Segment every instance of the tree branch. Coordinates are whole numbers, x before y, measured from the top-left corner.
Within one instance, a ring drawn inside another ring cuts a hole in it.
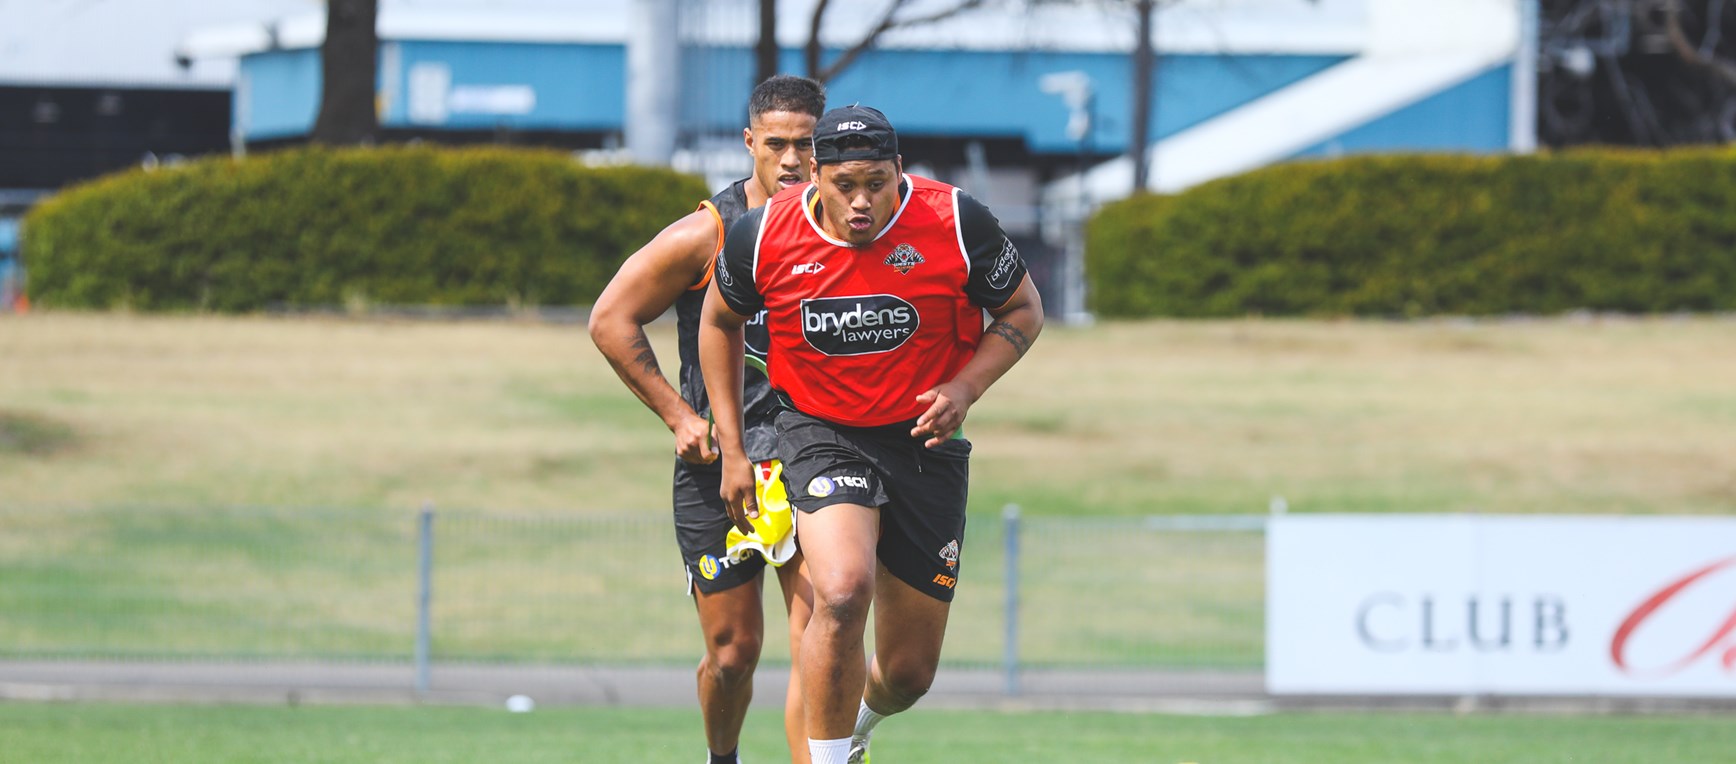
[[[1736,65],[1709,52],[1704,52],[1699,49],[1689,40],[1681,20],[1681,0],[1657,0],[1664,11],[1666,34],[1672,48],[1679,58],[1691,65],[1709,72],[1720,79],[1727,85],[1736,86]]]
[[[777,74],[779,67],[779,47],[777,38],[776,9],[775,0],[758,0],[758,38],[755,45],[755,85]]]
[[[874,27],[861,39],[823,69],[819,69],[819,20],[829,0],[818,0],[810,29],[809,49],[810,53],[809,66],[810,76],[822,82],[827,82],[839,74],[875,45],[884,34],[892,30],[936,23],[984,5],[987,0],[962,0],[947,8],[926,15],[897,19],[897,12],[905,6],[907,0],[894,0]]]

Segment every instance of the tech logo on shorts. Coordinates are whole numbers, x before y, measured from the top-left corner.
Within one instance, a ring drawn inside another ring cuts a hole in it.
[[[853,488],[863,491],[869,490],[869,484],[867,478],[853,475],[838,475],[834,476],[817,476],[810,481],[807,486],[807,492],[811,497],[822,498],[830,496],[840,488]]]
[[[707,580],[715,580],[719,574],[733,567],[740,562],[744,561],[751,552],[746,549],[733,556],[727,554],[721,557],[710,554],[702,555],[696,562],[696,566],[700,575]]]
[[[834,482],[828,478],[821,476],[811,480],[807,486],[807,491],[810,496],[814,497],[823,498],[829,496],[836,491],[836,486]]]
[[[827,356],[854,356],[888,352],[898,348],[913,336],[920,324],[918,312],[913,305],[894,295],[876,294],[844,297],[806,299],[801,302],[801,316],[805,339],[810,346]]]

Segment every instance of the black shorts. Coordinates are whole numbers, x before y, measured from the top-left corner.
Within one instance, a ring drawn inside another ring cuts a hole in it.
[[[892,574],[918,590],[941,601],[951,602],[960,576],[960,552],[965,533],[970,441],[958,437],[931,449],[909,434],[913,422],[866,429],[844,426],[788,410],[777,418],[777,434],[784,460],[783,476],[792,505],[802,513],[812,513],[833,504],[848,503],[880,508],[880,534],[876,555]]]
[[[677,458],[674,470],[673,506],[677,541],[690,585],[707,594],[727,590],[756,579],[767,565],[763,557],[751,552],[738,558],[727,556],[727,536],[732,524],[726,513],[720,493],[721,471],[717,465],[693,465]]]

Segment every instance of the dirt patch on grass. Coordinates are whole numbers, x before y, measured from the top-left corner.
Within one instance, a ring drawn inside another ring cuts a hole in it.
[[[78,444],[77,431],[71,426],[45,416],[11,411],[0,410],[0,455],[48,456],[70,450]]]

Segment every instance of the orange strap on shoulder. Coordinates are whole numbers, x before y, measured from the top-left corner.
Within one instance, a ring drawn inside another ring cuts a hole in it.
[[[700,208],[710,212],[718,229],[717,242],[712,255],[703,274],[697,282],[688,288],[689,291],[702,290],[708,286],[715,268],[718,254],[722,251],[725,243],[726,229],[720,212],[710,200],[700,202]]]

